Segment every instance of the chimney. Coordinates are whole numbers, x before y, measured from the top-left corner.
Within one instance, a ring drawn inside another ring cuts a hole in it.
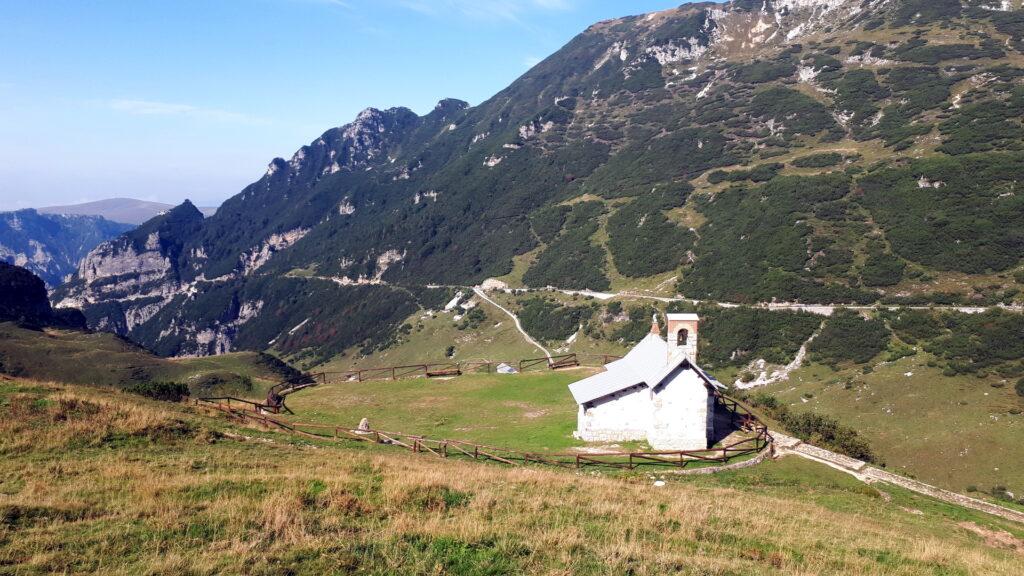
[[[653,314],[652,323],[650,334],[655,335],[660,337],[660,329],[658,321],[658,317],[657,314]]]

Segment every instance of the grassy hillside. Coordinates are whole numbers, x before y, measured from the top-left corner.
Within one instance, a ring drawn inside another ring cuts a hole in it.
[[[819,364],[810,364],[793,373],[789,381],[767,387],[765,391],[796,410],[828,414],[859,431],[892,470],[961,492],[974,488],[987,492],[997,486],[1005,486],[1018,495],[1024,487],[1024,399],[1017,395],[1012,386],[995,377],[980,379],[974,376],[944,376],[929,355],[922,353],[890,362],[879,362],[868,375],[860,368],[835,371]]]
[[[318,446],[252,430],[240,430],[182,407],[84,388],[20,381],[0,382],[0,572],[15,574],[328,574],[666,574],[1018,574],[1021,556],[1009,548],[1022,542],[1024,528],[886,487],[868,487],[821,465],[790,459],[708,478],[666,478],[666,485],[656,488],[648,475],[617,477],[437,460],[381,446]]]
[[[464,310],[446,312],[419,311],[406,319],[390,346],[382,350],[377,349],[366,355],[357,346],[321,365],[300,364],[319,371],[341,371],[428,362],[485,360],[508,361],[544,356],[540,350],[526,342],[510,317],[496,308],[485,303],[477,306],[479,310],[469,317]],[[451,358],[447,356],[449,346],[453,346]]]
[[[196,393],[241,393],[259,396],[268,388],[286,377],[281,367],[270,358],[256,353],[244,352],[213,357],[169,359],[160,358],[125,340],[109,333],[88,333],[79,331],[55,329],[33,330],[20,327],[13,323],[0,323],[0,374],[72,383],[119,387],[145,382],[176,382],[186,384]]]

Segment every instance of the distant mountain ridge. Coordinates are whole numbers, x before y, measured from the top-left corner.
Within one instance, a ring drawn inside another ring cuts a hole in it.
[[[107,243],[95,250],[76,280],[55,295],[62,304],[83,307],[93,326],[107,326],[167,355],[219,353],[239,346],[321,354],[386,339],[417,308],[432,305],[426,285],[468,285],[499,276],[514,286],[607,290],[647,281],[693,298],[741,303],[771,302],[920,304],[964,302],[990,304],[1018,299],[1024,239],[1024,196],[1014,188],[1024,177],[1024,19],[1020,0],[736,0],[722,4],[703,3],[597,23],[478,107],[447,99],[423,117],[403,108],[365,110],[350,124],[332,128],[288,159],[274,158],[264,175],[201,222],[190,205],[147,223],[149,234]]]
[[[137,225],[166,212],[173,208],[173,205],[163,203],[126,198],[114,198],[72,205],[43,207],[36,210],[41,214],[75,215],[88,216],[99,216],[114,222]],[[210,216],[216,212],[217,208],[199,208],[205,216]]]
[[[131,229],[132,225],[117,223],[95,216],[70,216],[43,214],[31,209],[0,213],[0,261],[23,267],[38,275],[51,287],[56,287],[76,272],[82,259],[96,246]]]

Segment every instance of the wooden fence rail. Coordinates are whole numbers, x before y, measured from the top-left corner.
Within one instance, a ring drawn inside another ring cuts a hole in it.
[[[196,405],[222,412],[233,418],[257,423],[265,427],[312,439],[341,441],[352,440],[401,447],[413,453],[427,454],[441,458],[464,458],[497,462],[508,465],[537,464],[576,469],[595,467],[634,470],[640,467],[659,467],[684,468],[702,465],[720,465],[739,457],[758,454],[771,446],[773,440],[766,426],[739,402],[719,394],[716,401],[730,413],[735,426],[754,435],[722,446],[702,450],[569,453],[539,453],[492,446],[460,440],[430,438],[420,435],[310,423],[284,421],[267,416],[263,405],[234,398],[206,398],[194,400]]]

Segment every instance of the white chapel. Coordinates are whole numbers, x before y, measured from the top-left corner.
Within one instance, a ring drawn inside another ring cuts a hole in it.
[[[655,450],[702,450],[708,448],[714,437],[716,391],[725,388],[696,364],[699,317],[695,314],[668,314],[668,342],[661,338],[656,315],[650,333],[623,358],[607,365],[605,371],[572,384],[568,387],[579,406],[576,437],[586,441],[627,441],[646,440]]]

